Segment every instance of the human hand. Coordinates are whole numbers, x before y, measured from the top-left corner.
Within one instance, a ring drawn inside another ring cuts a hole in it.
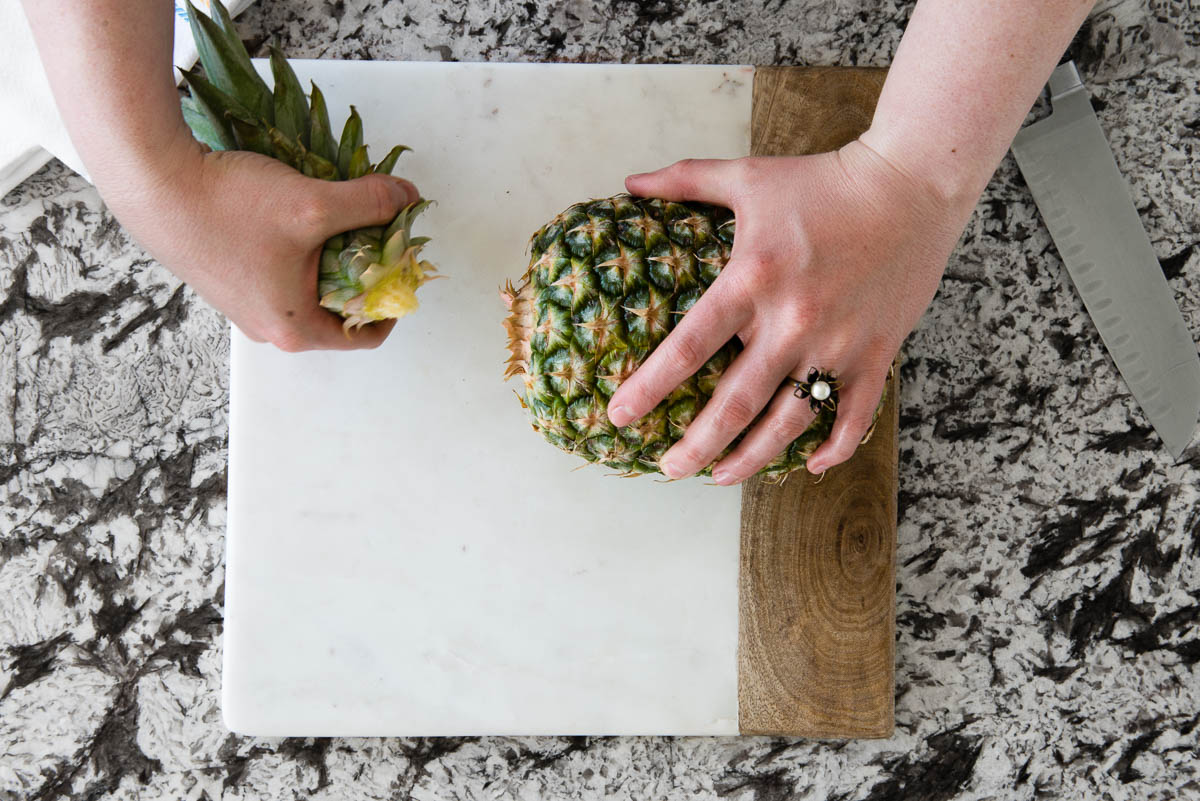
[[[373,323],[353,332],[344,332],[341,318],[318,305],[317,274],[322,246],[329,237],[356,228],[389,223],[403,207],[419,199],[418,190],[408,181],[374,173],[351,181],[329,182],[307,177],[279,161],[247,151],[206,152],[185,130],[186,140],[164,168],[141,173],[142,177],[123,186],[106,186],[104,196],[123,224],[144,247],[255,341],[267,341],[286,351],[371,348],[382,343],[395,322]]]
[[[833,434],[808,460],[809,471],[819,473],[849,458],[870,426],[894,355],[933,297],[949,255],[973,207],[943,199],[931,186],[900,170],[858,140],[835,152],[810,156],[683,161],[657,172],[628,177],[626,187],[632,194],[721,204],[735,211],[737,230],[730,260],[712,286],[609,401],[609,417],[614,425],[625,426],[647,413],[736,334],[746,347],[718,383],[715,393],[682,438],[661,458],[660,467],[671,479],[691,475],[709,465],[765,409],[765,414],[712,472],[717,484],[734,484],[754,475],[809,426],[815,416],[807,403],[793,396],[787,377],[804,381],[811,366],[834,372],[842,383]]]

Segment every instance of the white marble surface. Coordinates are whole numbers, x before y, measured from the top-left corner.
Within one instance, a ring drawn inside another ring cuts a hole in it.
[[[718,488],[705,479],[666,483],[650,477],[623,479],[557,451],[532,431],[511,387],[501,382],[505,315],[496,288],[525,271],[528,236],[573,201],[620,192],[622,176],[686,157],[734,157],[748,153],[752,68],[687,66],[509,65],[321,61],[295,64],[302,81],[316,80],[332,109],[359,108],[373,153],[384,154],[399,131],[416,153],[405,155],[401,170],[438,203],[418,221],[419,234],[434,237],[426,253],[448,278],[423,287],[419,313],[401,321],[381,349],[363,352],[290,355],[235,335],[232,342],[229,510],[223,710],[234,732],[269,735],[728,734],[737,730],[737,597],[740,488]]]

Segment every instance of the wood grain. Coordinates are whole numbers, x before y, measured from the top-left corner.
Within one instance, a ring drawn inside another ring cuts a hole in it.
[[[823,738],[889,738],[894,727],[895,545],[896,540],[898,380],[894,374],[888,385],[888,399],[870,440],[846,463],[828,471],[819,483],[807,473],[796,473],[780,486],[752,480],[743,488],[739,599],[739,723],[742,734],[776,734]],[[831,151],[850,141],[868,127],[886,71],[881,69],[831,68],[761,68],[756,71],[753,100],[752,151],[755,155],[795,155]]]

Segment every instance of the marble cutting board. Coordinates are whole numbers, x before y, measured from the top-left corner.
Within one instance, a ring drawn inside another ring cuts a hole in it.
[[[421,312],[401,322],[383,347],[371,352],[287,355],[234,334],[232,347],[229,506],[223,711],[231,730],[256,735],[733,734],[738,733],[738,603],[740,491],[695,479],[667,484],[649,478],[619,479],[558,452],[533,433],[511,389],[500,381],[504,354],[497,286],[523,272],[528,234],[575,200],[621,192],[623,176],[687,157],[737,157],[750,152],[752,67],[455,64],[301,61],[294,64],[303,83],[314,79],[324,92],[337,126],[351,102],[358,106],[375,157],[398,141],[414,147],[397,169],[440,203],[419,220],[419,233],[434,237],[426,252],[449,278],[423,287]]]

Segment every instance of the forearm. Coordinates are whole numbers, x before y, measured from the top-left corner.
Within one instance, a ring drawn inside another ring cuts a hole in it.
[[[158,187],[169,183],[174,169],[198,150],[183,121],[171,65],[173,38],[173,4],[165,0],[92,0],[82,3],[66,0],[24,0],[24,9],[34,33],[49,81],[73,142],[100,191],[118,215],[127,198],[134,203]]]
[[[952,208],[969,210],[985,187],[1049,75],[1095,0],[919,0],[893,61],[870,128],[860,140],[908,175],[930,185]]]

